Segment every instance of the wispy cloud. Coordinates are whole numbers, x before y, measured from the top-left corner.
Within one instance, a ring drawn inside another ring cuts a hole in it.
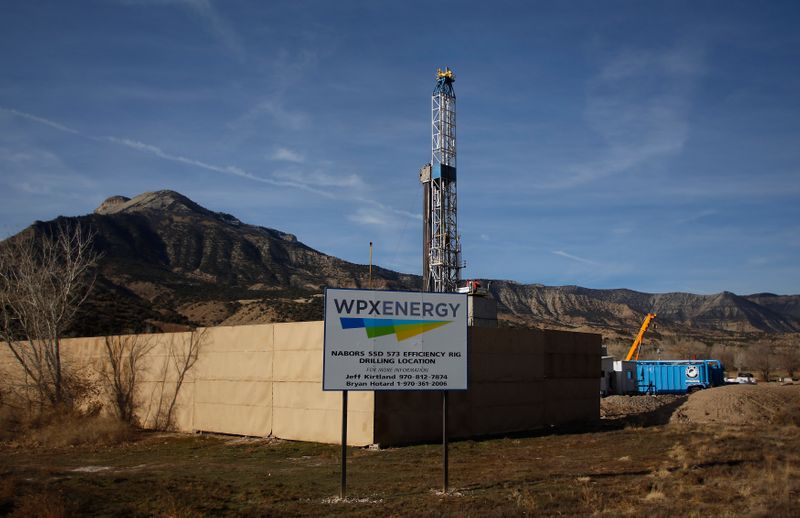
[[[283,147],[279,147],[270,155],[270,159],[276,161],[281,161],[297,163],[301,163],[305,162],[305,158],[302,154],[287,148]]]
[[[223,45],[234,53],[239,58],[243,60],[245,56],[245,50],[241,38],[231,24],[217,12],[210,0],[183,0],[192,10],[208,23],[208,27],[210,31]]]
[[[421,214],[395,208],[363,196],[353,196],[352,201],[359,205],[354,211],[347,215],[347,219],[357,224],[393,228],[401,227],[405,229],[409,222],[415,222],[423,220]]]
[[[280,171],[273,173],[272,177],[260,176],[234,165],[218,165],[194,158],[168,152],[157,146],[147,143],[117,136],[94,137],[54,121],[16,110],[0,107],[2,110],[64,132],[72,134],[98,142],[107,142],[166,160],[222,174],[229,175],[269,185],[298,189],[331,199],[345,200],[362,206],[351,220],[374,225],[377,221],[388,222],[398,218],[414,220],[421,220],[421,214],[392,207],[363,195],[363,191],[366,187],[361,175],[353,174],[340,176],[320,171],[305,172],[301,171]],[[23,155],[14,155],[7,151],[6,156],[10,158],[23,159]],[[340,193],[333,190],[340,189]]]
[[[751,266],[762,267],[769,265],[772,263],[777,262],[775,258],[764,256],[755,256],[747,259],[747,264]]]
[[[27,145],[23,150],[0,146],[0,170],[6,174],[0,174],[0,189],[38,195],[56,195],[60,197],[74,198],[77,192],[85,191],[94,187],[93,182],[87,177],[72,170],[59,155],[49,150],[40,148],[34,145]]]
[[[348,215],[347,219],[355,223],[363,225],[390,226],[396,222],[385,212],[372,208],[367,208],[363,207],[357,209],[355,212]]]
[[[277,180],[252,174],[239,167],[230,165],[223,166],[212,164],[199,160],[169,153],[156,146],[128,139],[111,136],[106,136],[101,139],[117,144],[142,152],[148,153],[163,159],[205,169],[211,171],[236,176],[250,180],[271,185],[279,186],[292,187],[308,191],[326,197],[332,197],[331,193],[314,188],[302,183],[282,180]]]
[[[294,130],[304,129],[308,124],[309,118],[306,113],[288,108],[282,99],[277,96],[263,100],[259,102],[235,119],[227,124],[231,129],[239,129],[250,125],[262,117],[267,116],[279,127],[283,129]]]
[[[235,29],[217,10],[211,0],[123,0],[122,3],[129,5],[143,6],[158,5],[176,5],[185,7],[204,22],[207,30],[215,39],[232,53],[239,61],[243,61],[246,56],[245,47],[239,34]]]
[[[24,151],[16,150],[6,147],[0,147],[0,162],[5,162],[10,165],[15,166],[43,168],[41,167],[63,166],[61,158],[51,151],[34,148],[25,149]]]
[[[94,137],[83,133],[75,129],[52,120],[10,108],[0,107],[2,111],[33,121],[60,131],[90,139],[95,141],[108,142],[153,155],[162,159],[180,163],[219,173],[236,176],[250,180],[271,185],[296,188],[329,198],[334,197],[330,192],[316,188],[309,182],[292,181],[288,178],[276,179],[256,175],[236,166],[230,165],[223,166],[209,163],[201,160],[169,153],[154,145],[121,137],[113,136]],[[21,160],[25,156],[18,154],[13,156],[6,152],[6,157]]]
[[[74,134],[80,134],[79,131],[72,128],[48,119],[36,116],[29,113],[23,112],[13,109],[4,107],[0,107],[0,110],[53,128],[63,132]]]
[[[690,215],[684,217],[677,220],[676,223],[680,225],[694,222],[707,217],[717,214],[717,210],[711,209],[706,209]]]
[[[421,220],[420,214],[398,209],[369,198],[354,193],[359,191],[353,187],[363,187],[363,181],[359,175],[349,175],[340,177],[320,172],[307,173],[297,172],[290,174],[285,172],[275,173],[274,178],[258,176],[236,166],[220,166],[195,159],[168,153],[156,146],[128,139],[106,136],[105,140],[156,156],[160,158],[220,173],[232,175],[266,184],[299,189],[328,198],[360,203],[364,206],[357,210],[355,218],[350,220],[370,224],[386,224],[397,219],[397,216],[407,219]],[[336,193],[330,188],[349,188],[344,192]]]
[[[163,88],[142,84],[118,84],[105,86],[96,94],[105,98],[122,102],[131,100],[158,103],[190,103],[213,99],[217,96],[212,89],[203,87],[188,88],[184,86],[173,88]]]
[[[567,258],[581,263],[593,265],[598,265],[595,261],[577,256],[560,250],[556,250],[551,252],[552,254]]]
[[[316,188],[335,188],[358,189],[365,187],[363,180],[360,176],[353,174],[341,176],[318,171],[306,172],[294,170],[292,171],[278,171],[273,174],[275,178],[287,181],[290,181]]]
[[[720,182],[717,178],[693,177],[679,183],[664,183],[654,186],[662,197],[668,197],[683,201],[694,199],[703,200],[706,204],[709,200],[730,198],[741,199],[743,195],[750,199],[765,197],[790,198],[800,196],[800,182],[786,180],[792,178],[800,177],[800,169],[796,169],[785,172],[761,171],[757,174],[730,174],[725,176],[725,182]]]
[[[371,205],[376,208],[379,209],[385,213],[389,213],[404,218],[422,221],[422,214],[394,208],[371,199],[367,199],[362,197],[356,197],[354,200],[362,203]]]
[[[689,122],[690,100],[695,81],[703,71],[701,51],[695,49],[678,48],[665,51],[630,50],[617,53],[605,62],[594,79],[588,84],[585,111],[586,125],[599,136],[606,149],[596,158],[567,167],[560,175],[542,186],[549,188],[568,188],[643,166],[650,160],[681,152],[688,138],[690,130]]]
[[[622,225],[611,228],[610,232],[614,235],[619,236],[623,236],[630,235],[634,230],[633,226],[627,225]]]
[[[95,183],[88,178],[79,174],[59,172],[57,173],[37,173],[26,173],[23,178],[15,186],[21,191],[32,194],[54,194],[60,196],[67,195],[73,198],[76,191],[85,191],[94,187]]]

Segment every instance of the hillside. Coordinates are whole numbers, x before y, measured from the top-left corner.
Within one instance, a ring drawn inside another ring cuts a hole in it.
[[[103,255],[95,291],[83,311],[84,316],[74,334],[96,334],[153,329],[165,330],[183,326],[322,319],[321,293],[324,286],[362,287],[368,283],[368,267],[347,262],[312,249],[297,240],[295,236],[273,229],[245,224],[231,215],[207,210],[181,194],[171,191],[160,191],[129,198],[117,196],[108,199],[90,215],[34,223],[33,232],[57,224],[78,223],[96,232],[95,247]],[[419,278],[379,268],[373,268],[373,286],[383,288],[417,289]]]
[[[699,295],[684,293],[648,294],[625,289],[597,290],[572,286],[554,287],[518,284],[510,281],[487,280],[483,281],[498,302],[500,311],[525,320],[601,328],[637,329],[645,313],[652,312],[657,313],[659,323],[669,329],[682,329],[747,333],[770,332],[784,333],[800,331],[800,322],[796,313],[800,296],[741,296],[728,292],[711,295]]]
[[[102,255],[96,288],[72,334],[91,335],[144,330],[167,330],[190,326],[321,319],[323,287],[366,287],[369,267],[348,262],[310,248],[289,233],[244,223],[232,215],[211,211],[174,191],[157,191],[130,198],[115,195],[101,204],[93,214],[36,223],[25,231],[40,232],[60,223],[80,224],[96,232],[95,247]],[[712,295],[681,293],[649,294],[624,289],[596,290],[572,286],[552,287],[486,279],[483,283],[497,301],[501,319],[509,325],[541,326],[595,330],[626,337],[637,329],[645,312],[657,311],[660,332],[689,334],[697,336],[728,336],[757,333],[788,333],[800,331],[800,297],[763,294],[740,296],[728,292]],[[420,277],[373,267],[373,287],[409,290],[420,289]]]

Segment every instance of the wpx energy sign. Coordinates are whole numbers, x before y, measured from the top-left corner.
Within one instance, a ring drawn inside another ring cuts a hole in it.
[[[323,390],[465,390],[467,386],[467,295],[457,294],[336,289],[327,289],[325,293],[325,322]]]

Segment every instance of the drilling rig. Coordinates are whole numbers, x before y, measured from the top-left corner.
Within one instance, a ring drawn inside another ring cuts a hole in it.
[[[449,68],[437,69],[436,82],[432,95],[431,106],[432,119],[431,162],[420,169],[420,181],[423,187],[423,291],[442,292],[456,292],[460,281],[460,271],[464,266],[461,259],[460,237],[457,228],[456,155],[456,98],[453,86],[456,77]]]

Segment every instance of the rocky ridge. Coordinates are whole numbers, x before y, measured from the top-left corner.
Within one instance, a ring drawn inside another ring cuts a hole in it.
[[[500,311],[522,319],[532,319],[545,322],[604,328],[636,329],[646,313],[651,312],[658,314],[658,322],[669,328],[724,331],[736,333],[750,333],[765,332],[788,333],[800,331],[800,321],[793,311],[800,300],[800,296],[741,296],[728,292],[710,295],[679,293],[650,294],[625,289],[598,290],[572,286],[549,287],[485,279],[484,284],[498,302]],[[773,304],[761,305],[758,300],[765,300]]]
[[[156,191],[129,198],[120,195],[106,199],[92,214],[33,224],[34,233],[64,223],[85,225],[96,233],[94,246],[103,255],[96,287],[73,334],[93,335],[150,329],[167,330],[191,326],[321,319],[323,287],[365,287],[368,279],[368,267],[344,261],[308,247],[293,235],[275,229],[246,224],[229,214],[211,211],[175,191]],[[573,286],[554,287],[484,279],[483,283],[498,302],[500,318],[508,325],[541,326],[588,330],[616,330],[626,337],[636,330],[646,312],[658,312],[658,323],[666,330],[699,333],[788,333],[800,331],[800,296],[761,294],[742,296],[727,292],[711,295],[680,293],[648,294],[625,289],[597,290]],[[416,291],[422,285],[419,276],[373,267],[373,287]]]

